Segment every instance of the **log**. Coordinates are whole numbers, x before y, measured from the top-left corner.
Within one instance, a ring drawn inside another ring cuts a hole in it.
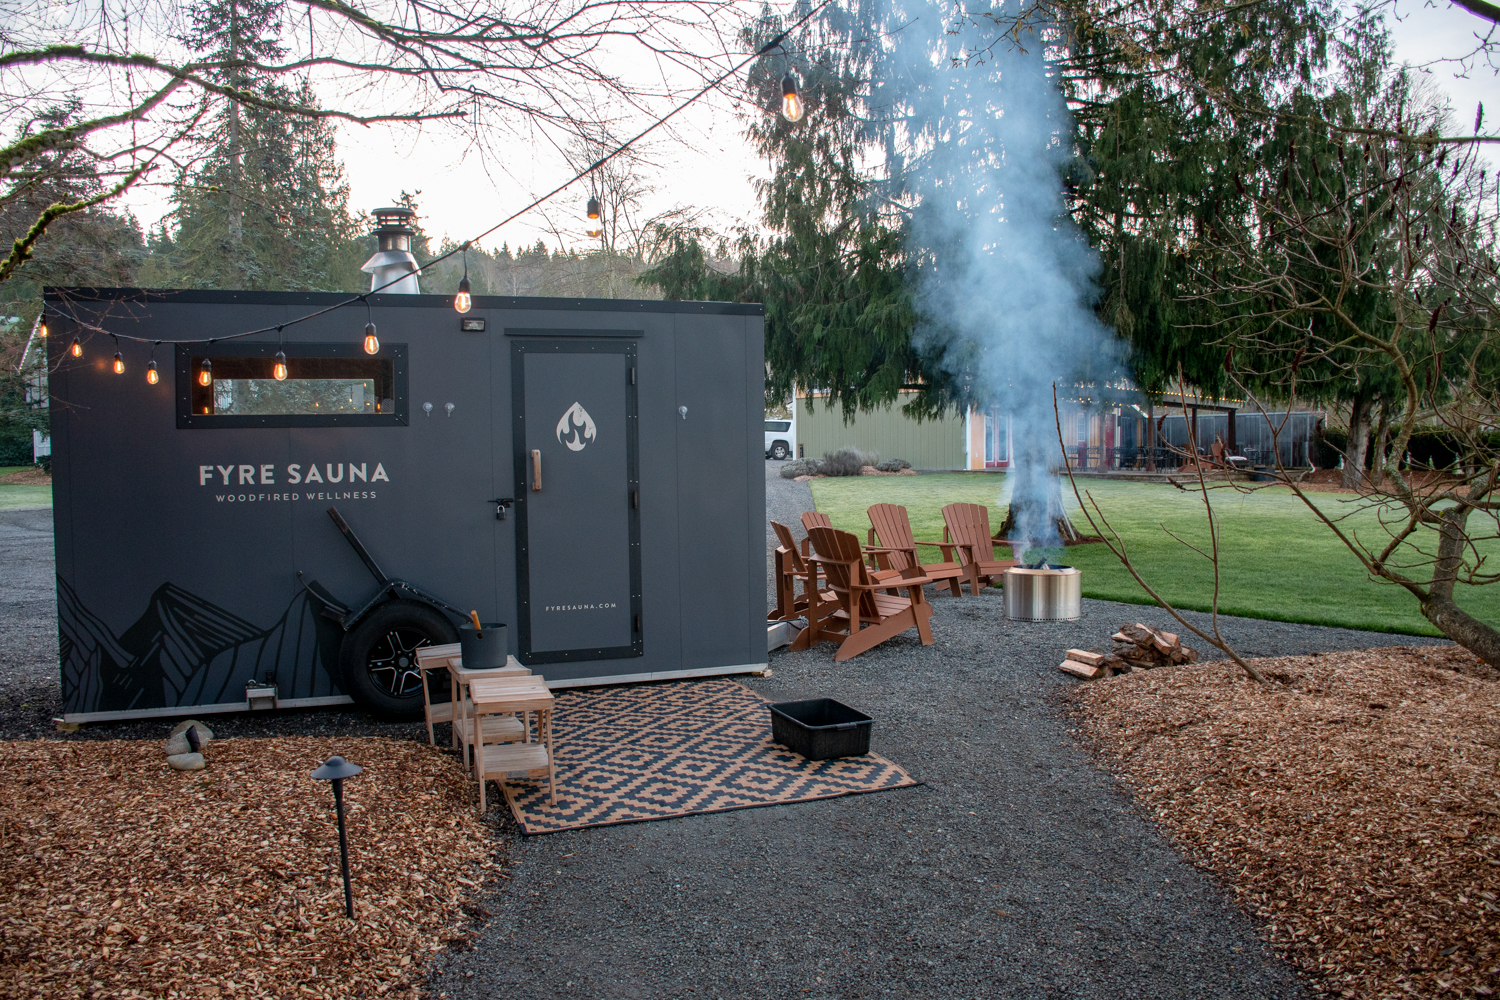
[[[1094,651],[1077,649],[1067,649],[1065,656],[1069,660],[1095,667],[1100,666],[1106,658],[1106,654]]]
[[[1102,668],[1085,664],[1069,659],[1059,664],[1058,670],[1083,679],[1088,680],[1097,678],[1104,672]]]

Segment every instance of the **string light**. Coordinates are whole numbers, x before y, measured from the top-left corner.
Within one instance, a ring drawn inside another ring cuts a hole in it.
[[[125,370],[125,366],[121,352],[117,351],[115,354],[113,364],[113,370],[115,374],[119,375],[123,374]]]
[[[156,362],[153,359],[148,362],[146,373],[146,381],[151,385],[156,385],[159,381],[159,375]]]
[[[809,21],[833,1],[821,0],[792,25],[713,79],[637,134],[614,147],[588,168],[564,181],[478,235],[479,240],[486,237],[562,192],[584,177],[625,152],[710,92],[716,90],[752,62],[781,47],[788,35]],[[806,112],[797,90],[795,78],[789,71],[783,79],[783,112],[791,122],[800,120]],[[279,332],[284,326],[307,322],[363,300],[369,305],[366,295],[361,295],[315,309],[275,328]],[[258,328],[202,340],[173,340],[173,344],[192,345],[211,344],[221,339],[232,340],[269,332],[270,328]],[[597,197],[590,197],[589,202],[590,237],[603,235],[602,215]],[[365,330],[364,350],[373,356],[380,349],[372,314]],[[196,377],[202,387],[214,384],[210,359],[204,358]],[[83,357],[81,338],[75,335],[68,352],[75,358]],[[90,327],[104,334],[144,343],[148,339]],[[429,267],[456,253],[456,248],[440,255],[429,263]],[[50,334],[44,313],[39,335],[45,337]],[[148,380],[155,384],[151,374],[156,371],[153,358],[148,367]],[[123,359],[117,353],[117,370],[123,371]],[[467,292],[466,283],[460,283],[460,294]],[[391,284],[404,279],[404,275],[386,283]],[[211,407],[205,407],[204,413],[211,413]]]
[[[454,309],[461,314],[466,313],[472,308],[472,297],[470,293],[470,283],[467,271],[467,250],[470,244],[466,242],[463,246],[463,252],[464,274],[458,286],[458,291],[454,299]]]
[[[38,332],[38,337],[45,338],[49,336],[49,328],[45,311],[40,316]]]
[[[793,123],[801,121],[805,114],[805,105],[798,92],[797,82],[793,73],[789,72],[782,79],[782,95],[781,114],[788,121]]]
[[[284,352],[278,351],[275,357],[275,362],[273,366],[273,378],[279,381],[283,381],[287,379],[288,375],[287,361]]]
[[[373,315],[368,301],[366,298],[368,320],[364,333],[363,350],[371,356],[379,352],[380,346],[376,331],[376,327],[373,321]]]
[[[597,238],[603,234],[601,205],[597,197],[591,196],[588,200],[586,209],[588,222],[587,235],[591,238]]]

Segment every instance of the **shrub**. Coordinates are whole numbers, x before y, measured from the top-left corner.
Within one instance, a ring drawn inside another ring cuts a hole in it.
[[[817,460],[803,459],[796,459],[787,462],[781,467],[780,474],[783,478],[793,479],[799,476],[818,474],[819,466]]]
[[[879,471],[888,472],[899,472],[906,469],[910,469],[911,465],[908,461],[901,459],[890,459],[879,463],[875,466]]]
[[[818,463],[818,470],[822,475],[843,477],[860,475],[864,466],[873,464],[878,461],[878,455],[862,453],[853,448],[846,447],[834,452],[825,453],[823,457]]]

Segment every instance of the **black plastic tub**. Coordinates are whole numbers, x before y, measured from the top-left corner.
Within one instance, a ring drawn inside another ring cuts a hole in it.
[[[868,754],[873,719],[835,700],[824,698],[773,704],[769,706],[772,722],[773,740],[810,760],[819,760]]]
[[[478,633],[471,624],[464,623],[459,626],[462,664],[465,669],[498,669],[507,665],[507,625],[500,623],[485,623]]]

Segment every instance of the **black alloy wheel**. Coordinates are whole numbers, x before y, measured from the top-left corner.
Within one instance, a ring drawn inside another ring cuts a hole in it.
[[[359,704],[382,717],[396,719],[420,717],[423,708],[422,678],[415,654],[420,647],[458,642],[459,637],[456,629],[440,611],[419,602],[397,600],[380,605],[344,637],[341,654],[345,690]]]

